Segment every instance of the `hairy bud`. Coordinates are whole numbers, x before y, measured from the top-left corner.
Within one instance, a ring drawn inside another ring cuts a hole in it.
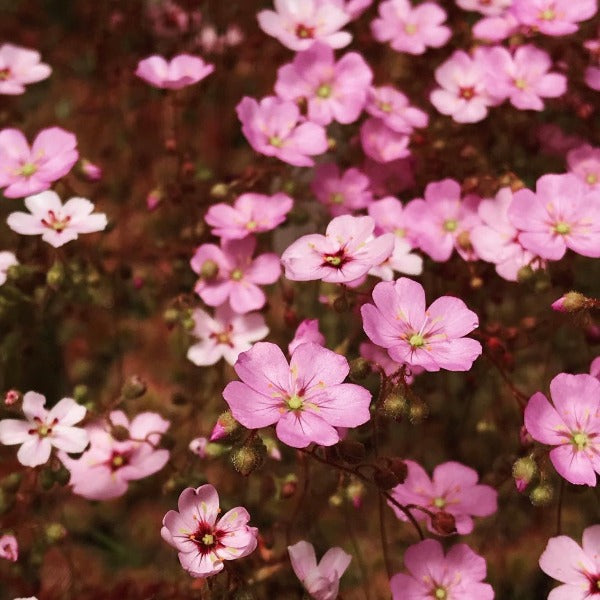
[[[546,506],[552,502],[554,494],[553,487],[549,483],[545,482],[540,484],[531,490],[529,496],[531,503],[535,506]]]
[[[551,304],[553,310],[566,313],[573,313],[582,310],[586,308],[588,299],[582,294],[576,291],[572,291],[567,293]]]
[[[259,436],[254,436],[252,440],[247,442],[241,446],[234,447],[231,452],[230,456],[232,464],[237,471],[244,476],[248,476],[254,471],[262,466],[266,456],[267,450],[262,440]]]
[[[386,417],[399,421],[408,413],[408,400],[404,393],[397,388],[385,397],[380,407],[380,413]]]
[[[371,371],[370,363],[365,359],[361,357],[355,359],[350,362],[350,378],[355,381],[359,381],[363,380],[368,376]]]
[[[235,420],[231,412],[229,410],[222,413],[218,418],[209,438],[211,442],[228,439],[231,440],[237,438],[242,431],[240,424]]]

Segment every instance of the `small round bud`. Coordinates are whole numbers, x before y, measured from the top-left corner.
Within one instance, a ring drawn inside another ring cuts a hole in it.
[[[408,401],[405,395],[398,389],[393,391],[385,397],[380,407],[380,413],[386,417],[399,421],[401,420],[403,416],[407,414],[408,408]]]
[[[368,376],[371,371],[371,367],[369,361],[361,357],[355,359],[350,362],[350,377],[352,380],[359,381],[364,380]]]
[[[182,319],[181,324],[184,329],[185,330],[189,332],[193,331],[195,327],[195,321],[192,317],[189,317]]]
[[[553,498],[554,492],[553,487],[548,483],[541,483],[531,490],[529,496],[531,503],[535,506],[546,506],[551,503]]]
[[[340,457],[346,462],[352,464],[357,464],[363,461],[366,455],[365,446],[361,443],[353,440],[345,439],[336,444]]]
[[[534,271],[530,265],[525,265],[519,269],[517,273],[517,278],[518,282],[524,283],[530,281],[534,275]]]
[[[567,313],[573,313],[582,310],[587,307],[588,299],[582,294],[576,291],[572,291],[567,293],[550,305],[556,311]]]
[[[224,411],[218,418],[209,438],[211,442],[228,439],[229,440],[237,439],[243,430],[239,423],[235,419],[230,411]]]
[[[48,271],[46,277],[46,281],[48,285],[53,288],[57,288],[61,286],[64,282],[66,277],[65,274],[65,269],[63,263],[56,260]]]
[[[89,390],[88,386],[84,384],[79,384],[74,387],[73,394],[73,398],[79,403],[84,403],[87,398]]]
[[[45,528],[45,537],[49,544],[56,543],[66,538],[68,532],[64,526],[60,523],[55,522],[48,524]]]
[[[512,470],[512,475],[514,479],[518,490],[523,491],[532,481],[538,475],[538,467],[533,457],[528,456],[517,459],[513,465]]]
[[[344,500],[343,496],[339,493],[335,493],[329,497],[328,502],[331,507],[336,508],[341,507],[344,501]]]
[[[102,177],[103,173],[101,167],[84,158],[79,162],[79,173],[86,179],[91,182],[95,182],[99,181]]]
[[[398,479],[400,484],[404,482],[408,475],[408,467],[404,461],[396,457],[392,457],[387,459],[387,463],[389,468],[395,475]]]
[[[22,478],[22,474],[17,472],[9,474],[0,481],[0,485],[1,489],[10,492],[15,492],[19,488]]]
[[[352,502],[353,506],[357,509],[361,507],[363,498],[366,492],[364,484],[360,481],[356,480],[352,480],[346,488],[346,497]]]
[[[429,413],[429,408],[425,402],[420,398],[415,398],[411,403],[409,409],[409,419],[412,424],[420,424],[428,417]]]
[[[294,474],[288,474],[285,478],[282,484],[280,494],[281,498],[288,499],[292,497],[296,494],[298,483],[298,477]]]
[[[147,387],[145,382],[137,375],[133,375],[126,381],[121,390],[121,394],[124,398],[129,400],[136,399],[144,395],[146,391]]]
[[[17,390],[12,389],[7,391],[5,395],[4,402],[6,406],[12,406],[16,404],[22,400],[22,396],[21,392]]]
[[[45,468],[40,471],[38,479],[39,483],[43,490],[50,490],[55,482],[54,478],[54,474],[50,468]]]
[[[220,199],[226,197],[229,191],[229,187],[226,183],[220,182],[213,185],[210,191],[210,196],[214,198],[218,198]]]
[[[336,312],[341,313],[345,312],[349,309],[349,304],[347,298],[344,296],[338,296],[333,302],[333,307]]]
[[[373,479],[377,486],[384,490],[388,490],[393,488],[400,483],[400,480],[392,470],[388,468],[380,468],[375,471],[373,475]]]
[[[468,251],[472,249],[472,247],[469,232],[467,231],[461,231],[458,235],[456,239],[458,246],[465,251]]]
[[[219,270],[219,265],[214,261],[210,259],[204,261],[202,265],[199,273],[202,279],[210,280],[215,278],[218,274]]]
[[[67,485],[69,483],[71,474],[69,470],[62,465],[53,473],[54,479],[58,485],[63,486]]]
[[[237,471],[244,476],[248,476],[254,471],[262,466],[266,456],[266,447],[259,436],[255,436],[252,440],[241,446],[234,447],[231,452],[230,456],[232,464]]]
[[[476,290],[481,289],[484,284],[484,280],[480,277],[479,276],[475,276],[471,278],[470,283],[470,287],[474,290]]]
[[[439,534],[444,536],[456,533],[456,526],[455,517],[451,514],[444,511],[433,513],[431,520],[432,528]]]

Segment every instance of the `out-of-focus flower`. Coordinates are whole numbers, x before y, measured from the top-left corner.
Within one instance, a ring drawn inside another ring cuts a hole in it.
[[[585,68],[584,76],[584,80],[587,85],[593,90],[600,91],[600,67],[594,66],[589,66]]]
[[[324,346],[325,344],[325,338],[319,329],[319,324],[318,319],[306,319],[301,322],[297,328],[293,339],[288,346],[288,351],[291,355],[300,344],[312,342]]]
[[[495,16],[489,16],[480,20],[473,26],[472,30],[473,36],[477,39],[484,40],[490,42],[499,42],[506,39],[518,31],[520,28],[519,22],[510,10],[506,10],[505,12]]]
[[[82,174],[88,181],[95,182],[101,180],[103,173],[101,167],[97,165],[86,159],[82,159],[79,164],[79,169]]]
[[[217,308],[213,317],[201,309],[197,309],[191,314],[195,324],[192,335],[200,340],[189,348],[187,354],[188,359],[198,366],[205,366],[215,364],[223,357],[230,365],[234,365],[240,353],[250,349],[253,342],[263,339],[270,332],[261,313],[235,314],[226,303]]]
[[[403,206],[401,202],[396,198],[391,196],[387,196],[368,205],[368,214],[374,219],[376,227],[375,230],[376,234],[387,233],[393,233],[396,237],[408,241],[413,248],[418,246],[419,231],[414,228],[414,222],[408,215],[410,211],[407,212],[408,207],[413,203],[411,202]]]
[[[0,537],[0,558],[8,560],[15,563],[18,559],[19,549],[17,540],[14,535],[6,534]]]
[[[59,179],[68,173],[78,159],[77,142],[75,135],[58,127],[51,127],[39,132],[30,148],[24,135],[18,129],[3,129],[0,133],[0,188],[5,188],[3,194],[8,198],[16,198],[23,197],[43,191],[49,188],[51,183]]]
[[[373,194],[382,197],[390,194],[395,195],[404,190],[414,187],[415,183],[414,170],[414,160],[412,156],[386,163],[381,163],[373,160],[367,157],[363,163],[362,168],[363,172],[369,177]]]
[[[512,4],[513,0],[456,0],[457,5],[464,10],[471,11],[476,11],[488,16],[495,16],[503,14],[507,8],[509,8]]]
[[[17,458],[22,465],[33,467],[46,463],[49,459],[52,447],[71,453],[82,452],[88,443],[88,434],[83,428],[73,427],[85,417],[86,409],[70,398],[63,398],[50,411],[44,408],[46,398],[42,395],[31,391],[24,394],[22,409],[27,420],[5,419],[0,422],[0,443],[7,445],[21,445],[17,454]]]
[[[180,54],[168,61],[161,56],[154,55],[140,61],[134,73],[152,86],[165,89],[179,89],[197,83],[209,75],[214,71],[214,65],[205,63],[201,57],[185,54]]]
[[[367,156],[380,163],[387,163],[411,155],[408,146],[410,139],[406,134],[397,132],[386,125],[384,121],[376,118],[370,117],[361,125],[360,132],[360,137],[363,150]]]
[[[8,271],[10,267],[20,264],[13,252],[7,251],[0,251],[0,285],[2,285],[6,282]]]
[[[328,1],[339,6],[349,15],[352,20],[357,19],[373,2],[373,0],[330,0]]]
[[[25,85],[41,81],[49,77],[52,71],[51,67],[44,63],[40,62],[41,57],[38,51],[9,44],[2,44],[0,47],[0,94],[13,95],[18,95],[25,92]]]
[[[21,394],[18,390],[12,389],[7,391],[4,398],[4,402],[6,406],[11,406],[15,404],[23,398]]]
[[[333,216],[348,214],[366,207],[373,201],[369,178],[356,168],[351,168],[341,173],[339,167],[333,163],[326,163],[316,167],[314,179],[311,184],[311,188],[318,201],[327,207]]]
[[[171,510],[164,516],[161,536],[166,542],[178,550],[178,557],[183,568],[193,577],[208,577],[222,571],[224,567],[223,561],[241,558],[253,552],[257,545],[257,528],[246,525],[251,518],[245,508],[237,507],[230,510],[219,519],[220,510],[218,493],[212,485],[206,484],[195,489],[187,487],[179,496],[178,511]]]
[[[163,199],[163,191],[159,188],[155,188],[149,192],[146,198],[146,206],[148,211],[154,211],[159,205]]]
[[[511,10],[518,22],[544,34],[554,36],[568,35],[577,31],[579,22],[589,19],[597,13],[597,0],[579,0],[575,1],[569,0],[514,0]]]
[[[92,213],[95,207],[89,200],[82,198],[71,198],[63,205],[57,194],[52,191],[45,191],[25,199],[25,204],[30,213],[20,212],[12,212],[7,219],[7,224],[14,231],[22,235],[41,235],[44,241],[55,247],[59,247],[70,241],[77,239],[80,234],[92,233],[104,230],[107,225],[107,219],[105,213]]]
[[[350,371],[346,358],[314,343],[304,343],[295,348],[289,364],[280,348],[273,343],[259,342],[248,351],[241,354],[234,368],[242,381],[229,382],[222,393],[236,420],[251,430],[276,424],[277,437],[284,443],[295,448],[304,448],[312,442],[326,446],[335,444],[341,439],[335,427],[357,427],[370,419],[369,407],[371,395],[364,387],[353,384],[342,383]]]
[[[587,144],[568,151],[567,160],[569,171],[578,177],[583,181],[591,188],[596,190],[600,189],[600,148],[593,147]]]
[[[323,556],[318,565],[313,545],[305,541],[300,541],[295,544],[288,546],[290,561],[294,572],[310,596],[315,600],[335,600],[338,596],[340,578],[349,566],[352,557],[339,547],[330,548]]]
[[[365,109],[370,115],[381,120],[389,128],[400,133],[409,134],[416,128],[426,127],[428,123],[428,116],[425,112],[410,105],[409,100],[403,93],[390,86],[370,87],[367,103]]]

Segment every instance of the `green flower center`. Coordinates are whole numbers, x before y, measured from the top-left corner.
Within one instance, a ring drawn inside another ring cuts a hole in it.
[[[540,13],[540,17],[542,20],[546,20],[548,21],[553,20],[556,16],[555,12],[552,9],[548,8]]]
[[[409,23],[407,23],[404,28],[406,34],[411,35],[415,35],[418,30],[418,29],[417,25]]]
[[[446,503],[445,499],[441,497],[438,497],[433,500],[433,502],[434,506],[440,509],[445,507]]]
[[[597,174],[593,173],[589,173],[586,177],[586,182],[591,185],[597,184],[598,178]]]
[[[442,587],[437,587],[434,591],[434,598],[437,600],[445,600],[447,597],[447,591]]]
[[[330,196],[330,201],[332,204],[336,204],[341,205],[344,201],[344,196],[341,192],[336,192]]]
[[[409,340],[409,344],[414,348],[419,348],[423,346],[424,346],[425,342],[424,337],[420,334],[414,333],[416,334],[411,335],[411,336]]]
[[[569,234],[571,230],[571,228],[569,224],[564,222],[559,222],[554,226],[554,230],[557,234],[564,235]]]
[[[317,96],[321,98],[326,99],[330,97],[331,93],[331,86],[327,84],[322,84],[317,90]]]
[[[216,339],[219,344],[229,344],[230,342],[230,338],[228,333],[223,332],[216,335]]]
[[[589,441],[588,437],[585,433],[581,432],[576,432],[572,437],[572,443],[579,451],[584,450],[587,446]]]
[[[201,542],[206,546],[210,546],[214,544],[214,536],[211,534],[207,533],[201,538]]]
[[[37,169],[36,165],[32,163],[25,163],[21,168],[19,172],[19,174],[25,176],[25,177],[29,177],[36,173]]]
[[[246,224],[246,228],[249,230],[255,230],[258,225],[256,221],[252,220]]]
[[[45,425],[40,425],[42,426],[38,427],[37,432],[40,437],[44,437],[48,436],[51,433],[52,429]]]
[[[269,139],[269,144],[274,147],[278,148],[282,147],[283,143],[282,139],[278,136],[271,136]]]
[[[458,221],[454,219],[449,219],[444,222],[443,227],[446,232],[455,232],[458,227]]]
[[[303,399],[296,395],[293,395],[287,399],[287,404],[290,410],[298,410],[302,409],[303,405]]]
[[[231,274],[231,279],[235,281],[239,281],[241,280],[243,276],[243,272],[238,268],[237,268],[233,270]]]
[[[341,257],[337,256],[326,256],[324,260],[333,266],[337,266],[336,267],[340,265],[342,261]]]

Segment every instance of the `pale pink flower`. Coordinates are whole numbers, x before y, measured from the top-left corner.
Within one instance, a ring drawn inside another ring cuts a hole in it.
[[[397,362],[391,359],[389,355],[385,349],[376,345],[371,342],[362,342],[359,347],[359,352],[361,357],[379,366],[388,377],[397,372],[402,368],[403,364]],[[404,364],[405,369],[404,378],[405,383],[411,385],[414,380],[414,376],[418,375],[424,372],[424,368],[415,366],[408,367]]]
[[[572,538],[564,535],[550,538],[544,551],[539,560],[539,566],[546,574],[564,584],[554,588],[548,596],[548,600],[588,600],[598,595],[600,588],[600,525],[594,525],[585,529],[583,533],[582,545],[577,544]]]
[[[403,133],[400,133],[388,127],[384,121],[376,118],[370,117],[361,125],[360,132],[360,137],[363,150],[366,155],[377,162],[386,163],[411,155],[408,147],[410,140],[409,136]]]
[[[570,172],[577,176],[591,188],[596,190],[600,190],[600,148],[593,147],[588,144],[586,144],[569,151],[567,155],[567,162]]]
[[[331,548],[322,556],[321,561],[317,564],[315,552],[313,545],[305,541],[300,541],[295,544],[288,546],[290,561],[294,572],[310,596],[315,600],[336,600],[338,596],[340,578],[349,566],[352,557],[338,547]]]
[[[511,11],[509,10],[495,16],[489,16],[480,20],[473,26],[472,31],[473,36],[477,39],[484,40],[490,42],[499,42],[508,38],[519,31],[521,27],[519,22]]]
[[[317,41],[307,50],[297,53],[292,63],[287,64],[279,68],[275,89],[276,95],[285,100],[296,101],[306,98],[308,120],[321,125],[326,125],[334,120],[344,124],[352,123],[358,119],[365,105],[367,93],[373,77],[372,71],[361,55],[355,52],[348,52],[336,62],[333,49],[329,46]]]
[[[195,489],[187,488],[180,494],[178,502],[178,511],[170,510],[164,517],[161,532],[162,539],[178,550],[178,557],[183,568],[193,577],[207,577],[218,573],[224,569],[223,561],[245,557],[256,549],[258,529],[248,526],[250,516],[244,507],[235,507],[218,518],[221,511],[218,494],[213,485],[205,484]]]
[[[394,248],[391,255],[383,262],[369,270],[368,274],[379,278],[385,281],[390,281],[394,279],[396,273],[400,273],[408,275],[420,275],[423,270],[423,261],[422,257],[415,253],[411,252],[412,248],[411,244],[405,239],[394,237]]]
[[[250,430],[275,425],[278,439],[291,447],[304,448],[312,442],[329,447],[341,440],[336,427],[357,427],[370,419],[369,405],[372,394],[359,385],[342,383],[350,371],[346,358],[314,343],[304,343],[295,348],[289,364],[280,348],[272,343],[258,342],[248,351],[240,354],[234,369],[242,381],[229,382],[222,393],[235,419]]]
[[[584,75],[584,79],[586,84],[593,90],[600,91],[600,67],[594,66],[588,66],[585,70]]]
[[[201,57],[185,54],[180,54],[168,61],[161,56],[154,55],[141,60],[138,64],[135,74],[152,86],[165,89],[179,89],[199,82],[214,71],[214,66],[206,63]]]
[[[309,234],[298,239],[283,252],[281,261],[285,268],[285,277],[291,280],[304,281],[320,279],[332,283],[348,283],[363,277],[372,267],[380,264],[392,254],[394,242],[394,235],[385,234],[373,239],[374,222],[371,217],[353,217],[346,214],[333,219],[328,226],[325,235],[317,234]]]
[[[298,326],[293,339],[288,346],[288,351],[291,355],[300,344],[312,342],[324,346],[325,344],[325,338],[319,329],[319,324],[318,319],[304,319]]]
[[[77,149],[77,141],[75,135],[57,127],[51,127],[39,132],[30,148],[24,135],[18,129],[5,129],[0,132],[0,188],[6,188],[3,193],[6,198],[13,198],[24,197],[48,189],[52,183],[67,174],[76,162],[79,156]]]
[[[43,240],[56,248],[78,238],[79,234],[98,232],[104,230],[107,225],[106,215],[102,213],[93,213],[94,205],[87,199],[75,197],[70,199],[63,205],[57,194],[52,191],[45,191],[25,199],[25,204],[30,213],[20,212],[12,212],[7,219],[7,224],[14,231],[22,235],[41,235]]]
[[[98,165],[93,163],[87,159],[82,159],[78,166],[80,172],[85,179],[91,182],[96,182],[102,179],[103,172],[102,168]]]
[[[235,201],[233,206],[223,203],[214,204],[210,207],[205,216],[205,220],[212,228],[212,234],[225,239],[241,239],[251,234],[273,230],[280,224],[284,222],[287,214],[293,206],[293,199],[283,193],[277,193],[272,196],[254,193],[246,193],[239,196]]]
[[[316,168],[314,178],[311,184],[311,188],[318,201],[328,207],[329,211],[333,216],[337,216],[365,208],[372,202],[373,198],[370,188],[370,179],[358,169],[351,168],[341,173],[339,167],[333,163],[326,163],[320,165]]]
[[[589,19],[597,13],[597,0],[514,0],[511,10],[519,23],[535,29],[541,33],[553,36],[561,36],[576,32],[578,28],[578,23]]]
[[[474,527],[473,516],[484,517],[495,513],[497,509],[497,493],[491,486],[478,484],[478,475],[474,470],[458,462],[446,462],[435,467],[431,480],[425,471],[416,461],[404,460],[409,470],[406,480],[391,490],[392,497],[402,505],[413,504],[423,507],[432,513],[445,512],[454,516],[457,533],[462,534],[471,533]],[[416,509],[411,512],[416,519],[426,521],[428,528],[432,533],[436,533],[429,514]],[[400,520],[407,521],[407,516],[394,505],[388,502]]]
[[[25,89],[25,85],[43,80],[49,77],[52,71],[51,67],[44,63],[40,62],[41,57],[37,51],[9,44],[4,44],[0,46],[0,94],[13,95],[18,95],[24,93]]]
[[[213,317],[201,309],[194,310],[192,315],[195,325],[191,333],[200,340],[188,349],[187,358],[198,366],[205,366],[215,364],[223,357],[230,365],[234,365],[240,353],[250,349],[253,342],[260,340],[268,335],[269,329],[266,325],[263,317],[260,313],[236,314],[226,304],[217,308]]]
[[[451,35],[451,30],[443,25],[447,16],[445,11],[434,2],[424,2],[412,7],[410,0],[384,0],[379,6],[379,15],[371,24],[371,28],[374,38],[380,42],[390,42],[390,47],[399,52],[404,52],[417,55],[425,52],[428,47],[439,48],[446,44]]]
[[[373,0],[328,0],[330,3],[335,4],[344,10],[349,16],[353,20],[358,18],[373,2]]]
[[[376,344],[387,349],[391,358],[400,364],[405,363],[412,366],[420,366],[429,372],[444,369],[456,371],[469,371],[473,362],[482,352],[481,344],[474,339],[463,337],[478,327],[478,316],[468,309],[462,300],[449,296],[443,296],[435,300],[426,310],[424,289],[420,284],[407,278],[401,278],[394,282],[382,282],[377,284],[372,292],[374,304],[364,304],[361,308],[364,330],[368,337]]]
[[[575,484],[596,485],[596,473],[600,473],[600,381],[591,375],[585,374],[573,375],[562,373],[555,377],[549,385],[553,406],[541,392],[535,393],[530,399],[524,413],[525,426],[530,435],[537,441],[554,447],[549,454],[550,459],[557,472],[568,481]]]
[[[123,411],[111,411],[108,422],[97,422],[86,427],[90,441],[90,447],[78,460],[74,460],[61,452],[60,459],[71,474],[70,481],[73,493],[91,500],[105,500],[119,497],[126,493],[130,481],[138,480],[153,474],[162,469],[169,459],[169,450],[157,448],[163,434],[171,424],[155,412],[143,412],[135,416],[131,423]],[[121,441],[114,439],[110,432],[113,427],[121,427],[127,430],[128,438]]]
[[[487,572],[485,559],[474,552],[465,544],[453,545],[445,556],[440,541],[428,539],[408,547],[404,555],[404,564],[409,574],[398,573],[392,577],[390,583],[393,600],[494,600],[494,589],[487,583],[482,583]]]
[[[0,558],[8,560],[15,563],[18,559],[19,549],[17,540],[14,535],[6,534],[0,537]]]
[[[536,194],[527,188],[516,192],[508,211],[509,218],[513,225],[520,230],[519,241],[526,249],[544,258],[551,260],[560,260],[568,248],[581,255],[600,258],[600,202],[596,192],[592,190],[576,176],[571,174],[555,175],[543,175],[536,183]]]
[[[198,437],[191,440],[188,446],[189,450],[194,454],[202,458],[206,458],[206,448],[210,442],[207,437]]]
[[[260,11],[257,16],[260,27],[266,33],[277,39],[285,46],[295,51],[307,50],[314,42],[318,40],[336,49],[346,46],[351,42],[352,36],[348,32],[340,31],[350,20],[350,16],[337,0],[274,0],[275,11],[269,10]]]
[[[44,408],[46,400],[43,395],[31,391],[24,394],[22,409],[27,420],[5,419],[0,422],[0,443],[7,445],[21,445],[17,454],[17,458],[22,465],[33,467],[44,464],[49,460],[52,447],[71,453],[82,452],[88,443],[88,434],[83,428],[73,427],[85,417],[86,409],[70,398],[64,398],[49,410]]]
[[[228,302],[234,312],[242,314],[262,308],[267,300],[259,285],[267,285],[276,282],[281,273],[279,257],[273,253],[264,253],[252,259],[256,246],[256,238],[249,236],[240,240],[230,240],[222,239],[220,247],[213,244],[204,244],[198,247],[190,263],[192,268],[200,277],[195,286],[195,291],[207,305],[216,307]]]
[[[593,360],[590,366],[590,374],[600,380],[600,356]]]
[[[368,213],[374,220],[376,225],[375,230],[376,234],[387,233],[394,233],[396,237],[408,241],[411,247],[417,247],[420,233],[414,226],[414,222],[410,217],[410,207],[414,201],[412,201],[403,206],[401,202],[396,198],[392,196],[387,196],[370,204],[368,208]]]
[[[11,267],[19,264],[17,259],[13,252],[7,251],[0,251],[0,285],[2,285],[6,282],[7,278],[8,271]]]
[[[456,0],[456,4],[461,8],[468,11],[475,11],[488,16],[495,16],[502,15],[512,4],[513,0]]]
[[[489,106],[497,104],[498,100],[491,97],[487,89],[485,68],[482,62],[482,51],[475,51],[473,58],[461,50],[457,50],[440,66],[435,70],[435,78],[440,87],[431,92],[430,101],[440,113],[450,116],[458,123],[473,123],[483,120],[487,115]]]
[[[262,99],[259,103],[251,97],[244,97],[236,107],[237,114],[242,124],[242,130],[247,139],[254,150],[268,156],[274,156],[285,162],[297,166],[313,166],[314,162],[309,156],[321,154],[327,151],[328,145],[325,129],[320,125],[310,122],[301,122],[300,110],[295,102],[282,100],[276,97],[270,96]]]
[[[403,93],[390,86],[370,87],[367,103],[365,109],[370,115],[381,120],[389,128],[400,133],[408,134],[412,133],[415,128],[422,128],[428,126],[428,116],[425,112],[410,105],[409,100]]]

